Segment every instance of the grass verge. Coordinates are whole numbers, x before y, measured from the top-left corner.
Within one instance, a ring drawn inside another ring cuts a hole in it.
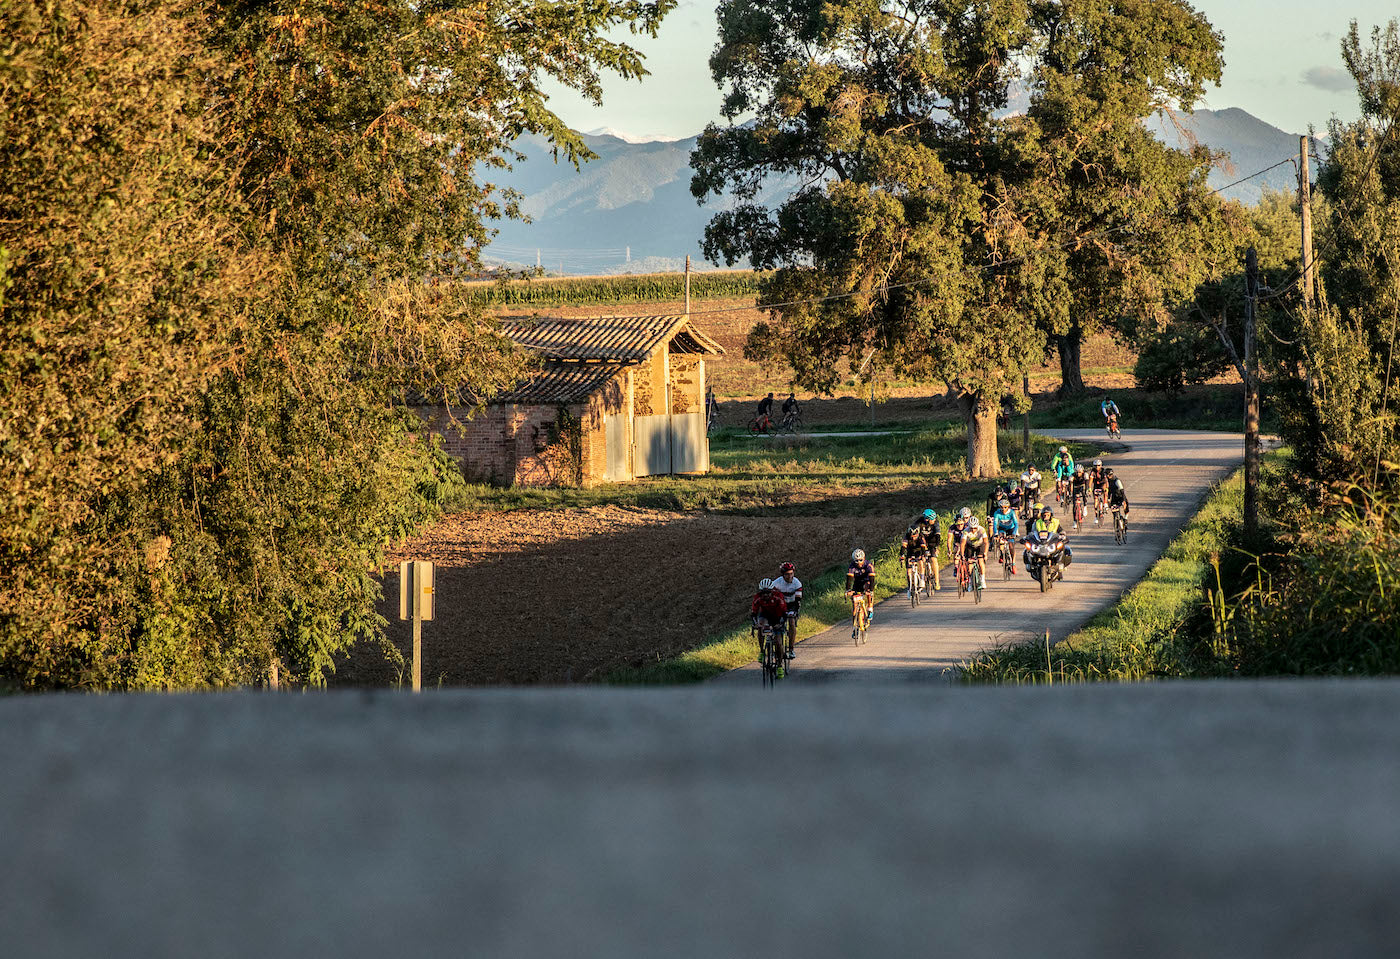
[[[1203,587],[1219,568],[1211,562],[1237,541],[1243,504],[1243,472],[1242,468],[1211,489],[1201,507],[1139,583],[1116,604],[1095,615],[1082,629],[1047,649],[1043,641],[1033,640],[994,646],[958,668],[963,681],[978,684],[1033,684],[1063,682],[1134,681],[1171,677],[1204,677],[1229,673],[1229,667],[1220,652],[1186,625],[1201,612]],[[1266,483],[1281,471],[1288,450],[1276,450],[1264,456],[1260,483]]]

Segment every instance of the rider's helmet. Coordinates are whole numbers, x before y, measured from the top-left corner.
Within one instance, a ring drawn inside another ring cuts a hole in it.
[[[960,510],[959,516],[962,520],[966,521],[972,518],[972,513],[971,508],[965,507]]]
[[[1095,459],[1093,462],[1093,466],[1097,468],[1103,466],[1103,463],[1101,459]]]
[[[1040,511],[1041,518],[1047,520],[1053,518],[1053,510],[1048,506],[1043,506]]]
[[[1083,464],[1076,464],[1074,471],[1075,475],[1082,475],[1084,472],[1084,468]]]
[[[924,521],[931,522],[936,519],[936,514],[934,510],[929,508],[922,511],[921,517]]]
[[[852,552],[851,557],[852,561],[856,563],[863,563],[865,559],[865,554],[863,549],[857,548]]]
[[[790,562],[784,562],[780,567],[780,573],[785,574],[791,572],[795,572],[795,565]]]
[[[969,527],[975,530],[981,528],[977,517],[973,516],[969,520]]]
[[[1008,498],[1004,497],[999,500],[998,505],[1001,509],[1006,510],[1010,509],[1010,502]]]
[[[767,591],[773,588],[773,582],[771,579],[765,578],[758,583],[758,590],[761,592]]]
[[[1114,476],[1114,469],[1111,467],[1105,467],[1104,473],[1106,477],[1111,478]]]
[[[1061,454],[1066,454],[1069,452],[1066,446],[1062,445],[1058,451]]]

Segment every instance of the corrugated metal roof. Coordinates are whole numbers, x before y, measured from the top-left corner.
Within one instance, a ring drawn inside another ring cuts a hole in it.
[[[512,389],[493,398],[491,403],[565,403],[580,402],[632,364],[620,363],[549,363],[533,378],[519,383]]]
[[[664,315],[568,319],[543,317],[532,321],[504,320],[501,331],[519,346],[544,353],[550,359],[589,361],[642,362],[666,342],[675,339],[674,352],[720,355],[724,350],[715,342],[690,326],[689,317],[683,315]]]

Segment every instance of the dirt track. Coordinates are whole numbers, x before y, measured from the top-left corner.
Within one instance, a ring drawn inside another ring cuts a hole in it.
[[[406,546],[403,554],[437,563],[437,620],[423,625],[424,685],[568,683],[589,680],[611,669],[676,655],[703,637],[741,621],[758,577],[775,574],[778,563],[790,558],[802,573],[829,567],[856,545],[883,543],[896,536],[905,517],[753,517],[609,507],[564,510],[465,513],[449,517]],[[362,648],[340,669],[333,684],[389,685],[397,675],[376,650]],[[397,621],[397,557],[384,585],[390,640],[406,652],[411,642],[409,625]]]

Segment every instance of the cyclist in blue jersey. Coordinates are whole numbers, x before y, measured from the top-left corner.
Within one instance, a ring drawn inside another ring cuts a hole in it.
[[[1015,544],[1019,539],[1019,524],[1016,512],[1008,498],[1004,498],[999,502],[999,507],[992,515],[990,519],[991,530],[994,538],[999,542],[1004,541],[1009,552],[1012,557],[1011,572],[1015,574],[1014,555]]]

